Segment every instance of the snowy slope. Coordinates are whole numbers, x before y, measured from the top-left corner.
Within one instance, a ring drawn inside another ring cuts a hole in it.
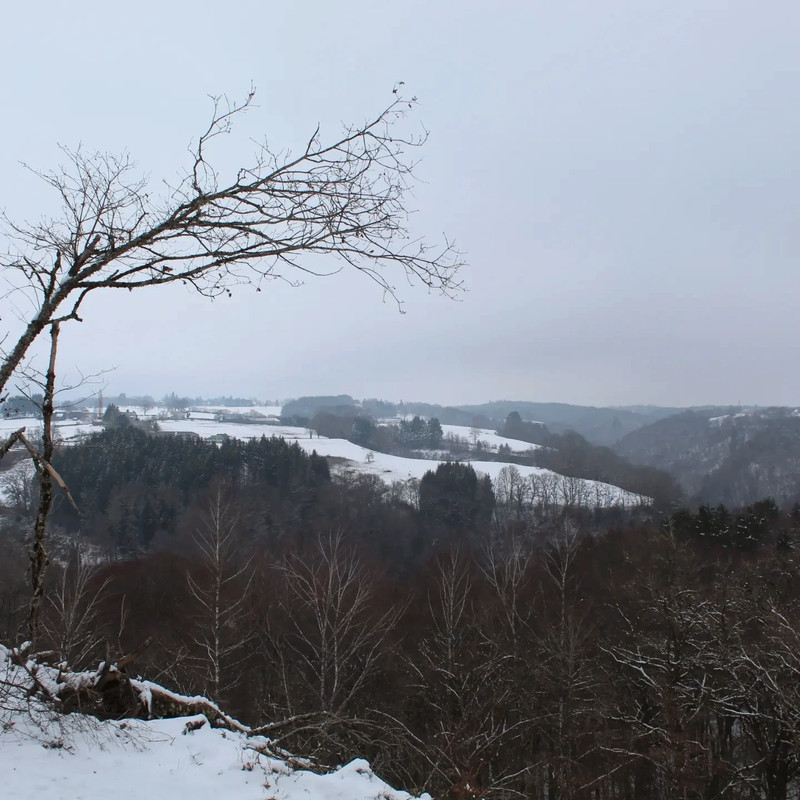
[[[498,435],[495,431],[488,429],[476,428],[454,425],[442,425],[442,430],[445,435],[457,436],[471,443],[475,436],[489,449],[495,451],[502,445],[507,445],[513,452],[518,453],[541,449],[541,445],[531,443]]]
[[[163,431],[192,431],[204,438],[221,433],[240,439],[274,435],[295,441],[307,452],[344,460],[339,464],[333,464],[334,471],[376,475],[388,483],[400,480],[419,479],[429,470],[435,470],[442,461],[431,459],[414,459],[372,451],[344,439],[330,439],[322,437],[310,437],[306,428],[260,424],[241,424],[202,420],[165,420],[158,423]],[[622,505],[628,507],[644,504],[647,499],[612,485],[590,480],[574,479],[580,495],[588,499],[582,505],[604,507]],[[512,466],[504,462],[490,461],[470,461],[476,472],[489,475],[494,481],[503,467]],[[532,466],[514,465],[523,477],[536,476],[549,477],[556,482],[565,480],[552,470]],[[530,448],[529,443],[506,439],[495,435],[494,440],[498,443],[512,443]],[[469,432],[469,429],[458,426],[446,426],[456,430]]]
[[[0,796],[15,800],[139,800],[146,797],[161,800],[302,800],[412,800],[409,794],[393,790],[372,773],[367,762],[358,759],[333,772],[321,775],[291,766],[286,762],[269,754],[269,740],[213,727],[201,716],[156,720],[102,721],[78,714],[62,715],[53,711],[51,705],[40,698],[26,698],[26,690],[32,683],[26,671],[10,662],[8,649],[0,647]],[[55,669],[38,666],[45,687],[56,679]],[[81,674],[91,681],[92,673]],[[31,661],[26,667],[36,669]]]

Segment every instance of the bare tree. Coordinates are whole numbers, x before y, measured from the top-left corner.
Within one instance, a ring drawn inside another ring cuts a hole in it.
[[[529,624],[533,608],[529,602],[524,602],[522,598],[532,558],[531,548],[518,536],[511,536],[505,548],[501,548],[494,542],[486,547],[485,562],[481,567],[497,605],[502,626],[511,646],[511,652],[516,653],[521,633]]]
[[[246,602],[253,577],[251,560],[236,560],[238,516],[224,499],[222,487],[217,486],[201,526],[196,529],[193,539],[202,559],[200,574],[187,576],[189,590],[198,607],[194,642],[201,652],[200,659],[206,679],[205,691],[209,691],[213,699],[218,701],[223,690],[236,682],[233,671],[242,655],[242,649],[253,636],[252,629],[244,622],[247,614]]]
[[[733,625],[726,619],[727,627],[736,627],[731,649],[717,648],[716,672],[724,665],[728,679],[715,696],[716,704],[721,708],[733,731],[738,732],[744,757],[737,759],[749,767],[738,772],[739,782],[756,787],[752,794],[773,800],[786,800],[800,794],[800,627],[797,622],[799,605],[796,597],[779,587],[774,572],[765,586],[758,586],[762,579],[755,576],[736,590],[731,609],[736,616]],[[789,581],[796,582],[796,562],[790,566]]]
[[[476,608],[477,576],[466,559],[455,550],[440,558],[433,573],[428,599],[427,627],[420,639],[417,652],[407,659],[410,685],[413,689],[420,719],[419,734],[413,738],[407,734],[405,745],[415,753],[420,769],[426,771],[419,783],[429,786],[449,787],[447,797],[507,797],[505,785],[512,780],[505,767],[498,764],[500,751],[515,745],[528,726],[528,720],[522,718],[515,700],[520,693],[519,674],[514,668],[520,665],[504,647],[508,634],[499,624],[483,630]],[[494,564],[501,592],[514,592],[520,587],[515,577],[509,578],[515,586],[509,587],[499,572],[504,568]],[[512,614],[511,624],[519,628],[519,616],[507,605],[499,610],[501,617]],[[485,574],[491,581],[493,573],[490,565]],[[510,568],[512,572],[523,566],[518,564]]]
[[[608,685],[618,684],[617,707],[610,715],[622,723],[615,746],[607,751],[619,757],[619,769],[632,770],[634,782],[648,787],[654,797],[726,797],[719,787],[729,785],[731,769],[724,752],[712,740],[711,728],[721,724],[727,731],[720,738],[737,738],[733,728],[718,719],[712,727],[713,711],[725,712],[736,692],[731,675],[733,657],[718,647],[722,630],[733,625],[727,635],[735,642],[743,622],[743,607],[732,608],[724,615],[702,589],[699,564],[669,524],[650,544],[656,551],[649,573],[635,576],[627,590],[635,596],[616,609],[620,617],[621,642],[608,649],[611,659]],[[743,794],[733,796],[767,796]]]
[[[523,477],[517,467],[512,464],[501,469],[494,483],[494,487],[497,504],[495,508],[495,518],[502,523],[512,520],[522,520],[527,516],[531,508],[531,499],[533,495],[532,484]]]
[[[601,678],[596,669],[596,651],[593,646],[594,638],[588,620],[589,604],[584,596],[577,567],[580,538],[576,527],[568,518],[543,553],[544,571],[542,629],[536,645],[541,658],[539,679],[543,690],[541,698],[542,721],[541,728],[548,754],[544,777],[551,794],[565,799],[575,797],[577,787],[592,771],[585,764],[590,761],[600,725],[594,710],[601,692]]]
[[[291,663],[294,679],[283,676],[284,686],[300,681],[299,693],[308,696],[310,710],[340,715],[350,712],[355,700],[375,676],[389,645],[389,636],[403,612],[402,605],[374,611],[378,597],[376,580],[353,551],[345,546],[342,535],[338,533],[320,539],[311,557],[288,556],[282,568],[287,590],[285,613],[289,634],[282,639],[287,651],[281,660],[285,665]],[[296,707],[290,688],[287,697],[288,710],[293,713]]]
[[[43,376],[28,372],[27,378],[37,383],[42,390],[41,410],[43,423],[41,441],[41,450],[37,450],[25,435],[24,427],[11,434],[0,449],[0,457],[18,443],[27,450],[33,462],[39,487],[38,501],[29,556],[30,563],[31,587],[28,621],[28,633],[31,643],[35,645],[38,638],[41,606],[44,593],[44,579],[49,560],[45,545],[47,523],[52,506],[54,483],[62,489],[73,507],[78,511],[66,485],[52,466],[54,447],[53,420],[56,389],[56,368],[60,322],[52,322],[50,326],[51,342],[47,371]]]
[[[48,594],[42,626],[60,661],[65,662],[73,669],[84,668],[88,659],[92,656],[100,643],[102,636],[99,626],[101,603],[110,580],[99,581],[98,571],[76,545],[73,557],[65,567],[54,589]]]
[[[18,465],[4,473],[0,482],[0,490],[5,495],[6,505],[16,513],[21,519],[26,520],[32,519],[36,502],[38,489],[34,470],[27,470],[27,462]]]
[[[584,483],[581,479],[571,476],[560,476],[558,488],[560,505],[567,511],[572,511],[585,505],[584,500]]]
[[[324,143],[318,128],[297,155],[272,150],[267,142],[259,146],[252,161],[227,178],[217,173],[208,157],[212,144],[253,102],[253,91],[238,105],[217,97],[210,123],[193,148],[186,175],[161,198],[154,197],[129,157],[64,149],[67,165],[54,171],[36,172],[60,197],[61,215],[36,224],[20,224],[3,217],[9,248],[0,258],[2,277],[34,307],[16,341],[9,342],[0,369],[0,395],[39,335],[51,324],[78,319],[84,299],[99,289],[132,289],[182,282],[211,297],[230,292],[230,285],[277,277],[291,281],[305,274],[330,275],[348,265],[367,275],[392,297],[397,297],[392,268],[411,281],[448,294],[458,289],[460,255],[446,239],[438,250],[408,235],[406,201],[415,165],[409,154],[425,142],[425,135],[408,137],[397,131],[395,126],[415,103],[402,100],[395,89],[396,100],[370,121],[346,129],[339,138]],[[324,266],[306,256],[325,256]]]
[[[539,473],[532,473],[529,477],[531,488],[532,502],[538,509],[542,516],[552,515],[557,507],[558,502],[560,475],[547,471],[543,471]]]

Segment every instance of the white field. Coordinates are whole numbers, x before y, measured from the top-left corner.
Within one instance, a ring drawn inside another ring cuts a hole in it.
[[[459,437],[471,443],[476,433],[478,439],[491,450],[495,451],[502,445],[507,445],[514,453],[523,453],[531,450],[542,449],[540,445],[501,436],[489,429],[475,429],[470,427],[453,425],[441,425],[443,433]]]
[[[89,434],[103,430],[103,426],[79,422],[72,420],[56,421],[54,425],[56,438],[62,441],[76,441]],[[6,437],[15,431],[24,427],[26,436],[32,443],[41,435],[42,421],[33,417],[17,417],[19,418],[0,419],[0,437]]]
[[[280,415],[282,407],[274,405],[234,406],[205,405],[203,406],[191,406],[186,410],[198,418],[208,415],[208,419],[213,419],[216,414],[220,412],[245,415],[256,413],[269,417],[276,417]],[[168,410],[163,407],[156,405],[146,410],[140,406],[132,405],[120,405],[119,410],[123,412],[133,411],[141,418],[158,418],[160,414],[166,414]]]

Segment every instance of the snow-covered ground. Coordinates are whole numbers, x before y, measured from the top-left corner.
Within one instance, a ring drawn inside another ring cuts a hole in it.
[[[454,425],[442,425],[442,430],[445,435],[457,436],[471,443],[476,438],[491,450],[495,451],[502,445],[507,445],[512,451],[518,453],[539,449],[541,445],[534,444],[520,440],[504,437],[489,429],[479,429]]]
[[[25,482],[29,482],[35,472],[32,459],[28,458],[23,458],[14,462],[11,467],[3,469],[0,473],[0,501],[7,505],[14,505],[16,498],[20,493],[19,489],[24,488]]]
[[[55,437],[63,441],[77,440],[86,435],[104,430],[102,426],[89,423],[79,422],[75,420],[59,420],[54,422]],[[0,418],[0,437],[6,437],[20,428],[25,428],[27,438],[32,441],[41,434],[42,421],[34,417],[15,417],[13,418]]]
[[[212,420],[217,413],[238,414],[244,416],[258,414],[268,417],[280,417],[282,406],[272,405],[234,406],[208,405],[201,406],[191,406],[186,410],[191,414],[200,416],[207,414]],[[165,407],[156,405],[145,408],[137,405],[119,405],[119,410],[123,412],[134,412],[141,418],[157,418],[160,414],[168,412]]]
[[[203,438],[208,438],[214,435],[224,434],[237,439],[246,440],[254,438],[278,436],[289,440],[310,438],[308,428],[275,425],[264,422],[249,423],[225,422],[203,419],[182,419],[180,420],[159,420],[158,424],[161,431],[168,432],[194,432]]]
[[[355,760],[333,772],[322,775],[290,766],[286,761],[264,754],[270,743],[265,739],[214,728],[201,716],[156,720],[102,721],[81,714],[59,715],[46,702],[26,696],[31,683],[29,674],[9,661],[9,651],[0,647],[0,796],[15,800],[139,800],[146,797],[161,800],[267,800],[412,800],[408,793],[396,791],[377,778],[364,760]],[[55,669],[39,665],[38,676],[46,686],[55,681]],[[84,673],[79,677],[90,683],[93,673]]]

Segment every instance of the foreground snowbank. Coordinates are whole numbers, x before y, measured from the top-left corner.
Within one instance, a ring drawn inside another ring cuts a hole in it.
[[[326,775],[299,768],[289,759],[277,758],[267,738],[213,727],[205,715],[149,720],[134,719],[101,721],[88,715],[57,713],[51,695],[62,684],[57,669],[18,658],[12,661],[12,652],[0,645],[0,775],[2,779],[2,796],[19,800],[92,800],[96,799],[135,800],[142,798],[209,800],[346,800],[412,800],[408,793],[395,791],[373,774],[367,762],[358,759]],[[98,673],[73,673],[66,683],[92,683]]]

